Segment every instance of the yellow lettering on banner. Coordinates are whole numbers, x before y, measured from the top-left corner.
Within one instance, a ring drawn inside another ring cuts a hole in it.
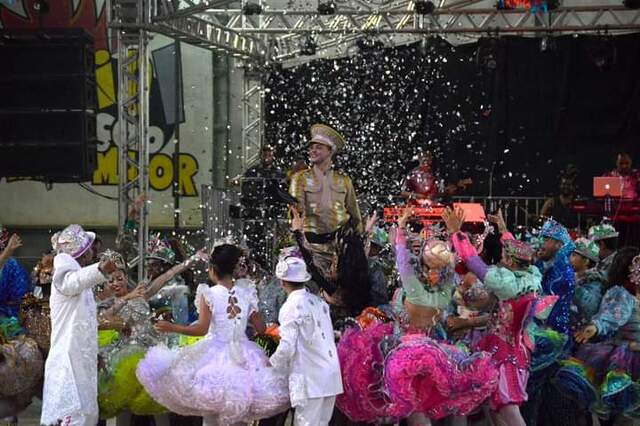
[[[96,74],[98,108],[102,110],[110,106],[115,104],[116,100],[114,76],[111,61],[111,55],[109,51],[100,49],[95,52]]]
[[[195,177],[199,170],[198,160],[190,153],[180,153],[178,159],[178,174],[176,178],[172,157],[168,154],[158,153],[150,156],[149,171],[149,186],[156,191],[163,191],[169,189],[177,177],[181,197],[188,197],[199,196],[195,181]],[[119,180],[118,175],[119,169],[118,165],[119,161],[117,146],[111,146],[106,151],[97,153],[97,166],[92,179],[92,185],[117,185]],[[128,181],[130,182],[137,178],[138,170],[132,166],[128,166]],[[129,151],[129,157],[134,160],[138,157],[136,151]]]
[[[179,190],[181,196],[197,196],[198,192],[194,182],[194,178],[198,171],[198,163],[195,157],[190,154],[184,153],[179,153]]]
[[[151,187],[156,190],[161,191],[168,189],[171,185],[173,181],[173,163],[171,157],[165,154],[155,154],[150,158],[149,169],[149,183]]]
[[[97,185],[118,185],[118,152],[117,147],[112,147],[105,151],[97,153],[97,165],[93,175],[92,184]]]

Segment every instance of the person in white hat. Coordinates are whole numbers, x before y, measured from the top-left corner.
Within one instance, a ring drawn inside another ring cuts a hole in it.
[[[51,242],[56,253],[54,260],[54,271],[50,299],[51,321],[51,346],[45,366],[45,373],[41,419],[42,425],[78,425],[95,426],[98,421],[97,386],[97,319],[96,304],[92,290],[94,286],[107,281],[108,274],[114,272],[116,268],[113,262],[108,260],[87,266],[93,257],[92,245],[95,239],[95,233],[86,232],[78,225],[70,225],[62,231],[54,235]]]
[[[311,278],[302,259],[295,257],[287,257],[280,260],[276,268],[276,277],[282,281],[282,285],[288,296],[279,313],[279,331],[281,339],[276,352],[270,357],[270,362],[273,367],[288,371],[291,406],[295,408],[294,426],[321,426],[328,425],[333,413],[336,396],[343,392],[341,373],[328,306],[323,300],[307,291],[304,285]]]
[[[355,192],[351,179],[345,174],[333,169],[333,157],[345,147],[345,141],[342,135],[332,128],[323,124],[316,124],[311,127],[308,151],[311,167],[300,171],[292,176],[289,190],[290,194],[297,202],[294,209],[303,217],[299,235],[295,235],[296,241],[308,249],[313,258],[313,264],[324,280],[334,282],[336,288],[330,291],[324,287],[325,299],[332,304],[334,321],[357,315],[370,304],[370,283],[367,276],[366,256],[362,242],[364,227]],[[348,279],[338,265],[359,265],[358,269],[366,272],[356,274],[350,271]],[[315,271],[313,271],[315,284],[322,286],[315,278]]]

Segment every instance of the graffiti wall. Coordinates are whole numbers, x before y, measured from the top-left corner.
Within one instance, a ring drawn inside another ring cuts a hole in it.
[[[0,0],[0,27],[10,29],[81,27],[94,36],[98,109],[97,120],[97,138],[98,142],[97,167],[89,184],[81,186],[77,184],[56,184],[47,188],[43,183],[30,181],[0,182],[0,199],[4,200],[0,223],[29,226],[33,225],[48,226],[76,222],[94,226],[114,226],[117,221],[117,204],[112,198],[117,195],[119,176],[117,144],[120,124],[117,119],[117,65],[113,34],[109,32],[106,20],[106,0],[58,0],[49,2],[49,10],[45,13],[37,12],[36,0]],[[181,218],[184,226],[199,226],[201,221],[199,191],[200,186],[211,182],[213,105],[212,60],[210,52],[187,45],[178,45],[172,40],[156,34],[150,44],[150,126],[149,130],[150,152],[151,221],[153,226],[169,226],[173,225],[174,197],[179,196]],[[127,179],[135,178],[135,170],[129,169]],[[137,152],[129,152],[130,157],[135,158]]]

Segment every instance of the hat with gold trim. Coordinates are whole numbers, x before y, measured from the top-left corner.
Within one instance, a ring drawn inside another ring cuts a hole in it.
[[[333,152],[338,152],[345,148],[345,141],[343,136],[339,132],[328,126],[323,124],[314,124],[311,128],[310,132],[311,134],[311,138],[308,144],[317,143],[330,147]]]

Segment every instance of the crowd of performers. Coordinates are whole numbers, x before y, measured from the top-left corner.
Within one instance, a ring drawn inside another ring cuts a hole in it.
[[[12,256],[22,244],[19,237],[4,231],[0,240],[0,416],[11,420],[37,396],[43,399],[41,425],[92,425],[116,416],[118,425],[185,425],[202,416],[203,425],[282,425],[291,410],[295,425],[395,424],[428,425],[442,422],[459,426],[479,421],[495,425],[590,425],[596,416],[602,424],[631,425],[640,418],[640,249],[631,246],[617,247],[618,232],[607,222],[591,227],[586,236],[573,240],[564,226],[549,218],[540,229],[510,233],[501,213],[487,216],[492,225],[477,233],[465,228],[464,210],[445,209],[441,226],[415,228],[411,208],[406,208],[396,225],[383,227],[374,215],[364,221],[350,177],[331,168],[333,155],[344,147],[342,135],[325,125],[314,125],[308,150],[310,165],[291,176],[290,245],[282,250],[274,271],[260,272],[247,249],[227,241],[188,257],[176,241],[155,237],[147,247],[148,279],[140,284],[130,281],[125,237],[119,239],[118,251],[103,250],[98,236],[74,224],[53,235],[51,253],[45,254],[30,277]],[[208,261],[208,283],[195,285],[190,268]],[[409,200],[416,193],[414,185],[430,186],[414,175],[406,190]],[[492,254],[488,242],[489,231],[494,228],[500,255]]]

